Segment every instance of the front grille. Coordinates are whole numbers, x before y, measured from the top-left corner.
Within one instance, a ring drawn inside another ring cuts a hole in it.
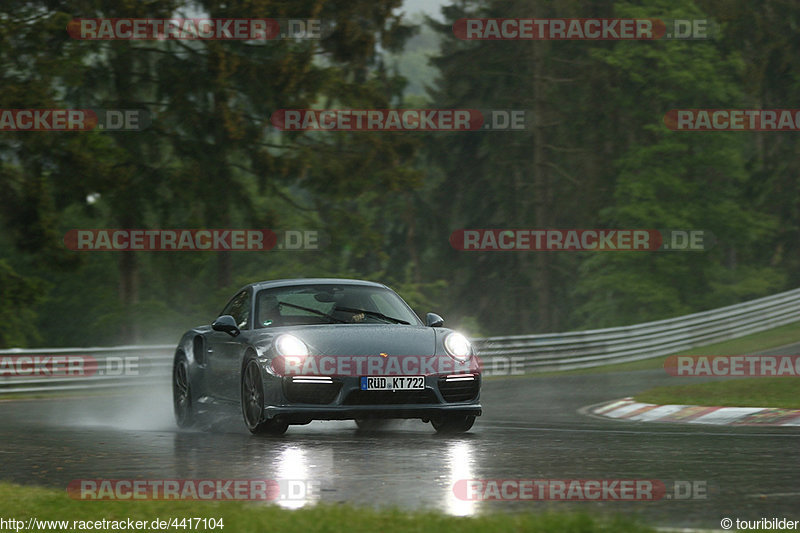
[[[342,382],[324,383],[295,383],[289,380],[285,380],[283,386],[284,393],[287,399],[293,403],[301,403],[321,405],[325,404],[329,404],[335,400],[342,386]]]
[[[343,403],[345,405],[380,405],[403,404],[423,404],[438,403],[436,396],[431,389],[423,389],[425,390],[407,391],[372,391],[354,390],[346,397]]]
[[[446,381],[446,378],[439,378],[438,383],[440,392],[445,401],[449,403],[454,402],[461,402],[475,399],[478,395],[480,388],[480,378],[468,381]]]

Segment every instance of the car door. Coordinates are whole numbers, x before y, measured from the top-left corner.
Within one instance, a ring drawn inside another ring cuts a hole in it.
[[[219,400],[238,402],[240,398],[240,367],[243,354],[252,333],[252,291],[248,288],[236,294],[226,306],[220,315],[232,315],[241,332],[236,338],[225,332],[212,331],[208,337],[209,343],[207,369],[209,380],[208,387]]]

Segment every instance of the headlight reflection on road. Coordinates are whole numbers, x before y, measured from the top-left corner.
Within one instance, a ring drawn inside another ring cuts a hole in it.
[[[297,446],[287,446],[277,454],[274,465],[275,478],[281,486],[281,495],[276,502],[279,506],[290,509],[298,509],[320,499],[318,480],[311,479],[308,457],[306,451]]]
[[[477,511],[476,507],[478,502],[463,500],[456,497],[453,488],[454,484],[460,480],[474,478],[474,460],[475,452],[473,444],[467,440],[457,440],[448,444],[446,451],[446,463],[449,470],[449,479],[447,479],[446,495],[445,504],[447,513],[456,516],[469,516],[475,514]]]

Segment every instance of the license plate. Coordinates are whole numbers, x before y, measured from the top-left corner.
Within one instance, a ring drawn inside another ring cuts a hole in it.
[[[361,381],[360,386],[361,390],[424,390],[424,376],[378,376],[376,377],[361,377]]]

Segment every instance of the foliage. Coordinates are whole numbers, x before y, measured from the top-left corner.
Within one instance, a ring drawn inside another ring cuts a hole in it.
[[[800,7],[778,0],[764,0],[757,9],[746,0],[535,1],[536,17],[611,17],[712,18],[720,23],[720,37],[706,41],[462,41],[454,37],[451,24],[460,17],[531,17],[531,3],[518,0],[454,1],[442,10],[446,23],[401,16],[399,0],[202,1],[9,0],[0,14],[0,108],[142,108],[153,114],[152,126],[143,132],[1,133],[0,149],[2,313],[13,326],[2,336],[2,345],[75,345],[173,341],[181,330],[210,320],[237,287],[261,279],[320,276],[374,279],[396,287],[418,312],[435,311],[472,335],[514,334],[627,324],[707,309],[795,287],[800,281],[800,160],[797,136],[779,133],[689,133],[668,131],[662,119],[667,110],[683,107],[791,108],[800,82],[800,42],[792,38],[800,21]],[[448,245],[451,232],[466,228],[598,228],[703,229],[715,235],[716,245],[707,252],[589,253],[459,252]],[[71,39],[64,27],[74,17],[178,17],[200,12],[216,17],[320,18],[333,23],[334,32],[322,40],[224,41],[83,41]],[[296,108],[421,108],[527,109],[535,117],[527,131],[450,133],[280,132],[269,123],[274,110]],[[70,252],[62,236],[73,228],[238,228],[317,229],[328,245],[315,252],[226,253],[222,252]]]

